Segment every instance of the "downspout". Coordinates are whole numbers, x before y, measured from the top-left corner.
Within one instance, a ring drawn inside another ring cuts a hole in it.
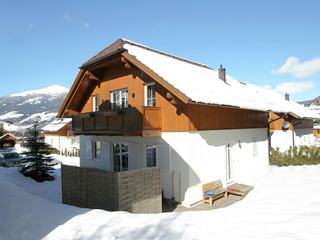
[[[281,116],[275,119],[270,120],[272,121],[268,121],[267,133],[268,141],[268,152],[269,154],[268,153],[269,162],[270,164],[271,154],[271,138],[270,129],[270,125],[271,123],[276,121],[284,117],[285,116]],[[269,116],[270,118],[270,114],[269,112]]]
[[[295,145],[294,134],[295,128],[294,127],[304,122],[299,122],[295,124],[292,124],[293,127],[292,132],[292,146],[294,149]]]

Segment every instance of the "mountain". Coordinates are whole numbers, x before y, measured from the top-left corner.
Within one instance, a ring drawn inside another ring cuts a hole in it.
[[[302,104],[307,107],[314,106],[320,106],[320,96],[316,97],[315,99],[298,102],[301,104]]]
[[[23,92],[22,92],[0,97],[0,121],[3,125],[6,130],[16,132],[27,128],[31,126],[34,120],[38,119],[40,128],[50,122],[55,118],[58,111],[69,89],[59,85],[53,85],[46,88]]]

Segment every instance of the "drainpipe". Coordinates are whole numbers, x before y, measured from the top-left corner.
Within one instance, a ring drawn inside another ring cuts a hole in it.
[[[299,122],[295,124],[292,123],[293,128],[292,131],[292,147],[294,148],[295,147],[294,132],[295,128],[294,127],[304,122]]]
[[[271,138],[270,129],[270,125],[271,123],[276,121],[286,116],[284,115],[282,116],[281,116],[277,118],[270,121],[268,121],[267,133],[268,141],[268,151],[269,155],[268,153],[269,162],[270,164],[271,154]]]

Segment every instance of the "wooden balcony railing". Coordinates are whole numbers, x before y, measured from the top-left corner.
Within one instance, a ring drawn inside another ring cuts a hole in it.
[[[102,111],[79,114],[72,117],[72,129],[74,134],[95,135],[138,135],[142,136],[155,135],[159,135],[161,131],[161,108],[157,107],[146,107],[144,106],[139,108],[128,108],[115,111],[108,111],[106,112]]]

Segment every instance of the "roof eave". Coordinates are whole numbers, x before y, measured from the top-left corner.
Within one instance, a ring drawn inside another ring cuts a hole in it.
[[[79,68],[83,70],[86,69],[88,69],[95,65],[100,63],[111,57],[115,55],[123,52],[127,50],[124,49],[119,49],[111,53],[100,58],[94,59],[96,60],[90,61],[90,60],[82,64]]]

